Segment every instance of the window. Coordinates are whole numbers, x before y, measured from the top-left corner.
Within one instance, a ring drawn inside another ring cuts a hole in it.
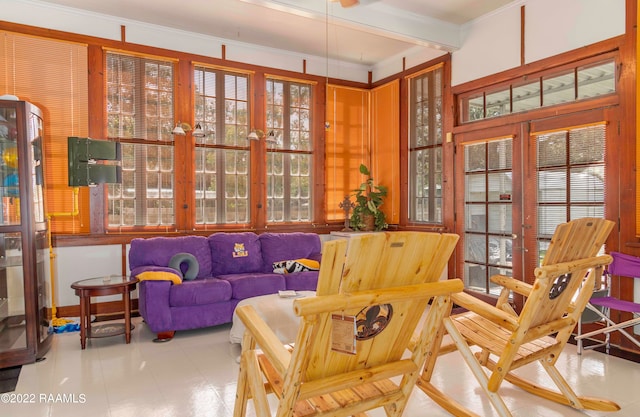
[[[172,130],[174,101],[173,96],[173,62],[107,52],[106,60],[107,98],[107,134],[110,139],[121,141],[122,161],[122,184],[108,184],[108,227],[149,226],[169,226],[175,223],[173,166],[174,162],[174,154]]]
[[[88,135],[88,50],[87,45],[8,32],[0,30],[0,66],[2,75],[0,79],[0,92],[14,94],[35,104],[45,112],[44,142],[42,145],[46,152],[44,173],[46,186],[44,198],[47,214],[74,212],[74,204],[77,200],[68,186],[67,162],[67,137],[72,136],[84,137]],[[51,216],[51,232],[56,233],[88,233],[90,221],[88,210],[80,210],[77,216]],[[87,199],[87,189],[79,189],[78,193],[79,199]],[[3,161],[1,169],[4,170],[7,162]],[[2,209],[7,209],[8,204],[4,204]],[[0,122],[0,129],[4,128]]]
[[[409,154],[410,203],[409,220],[418,222],[442,223],[442,154],[443,132],[442,120],[443,116],[442,101],[443,97],[442,66],[410,79],[410,109]]]
[[[313,146],[311,132],[312,96],[312,85],[280,79],[266,79],[267,101],[267,129],[274,132],[276,138],[267,142],[267,222],[310,222],[312,218],[312,173]]]
[[[204,137],[195,138],[195,221],[196,225],[249,223],[250,219],[249,207],[250,185],[249,179],[250,155],[248,138],[249,130],[249,76],[244,74],[237,74],[218,69],[196,67],[194,71],[195,101],[195,122],[200,124],[205,134]]]
[[[615,93],[615,63],[612,58],[604,61],[588,64],[572,66],[568,69],[556,70],[544,76],[526,76],[527,82],[520,81],[480,91],[475,91],[461,96],[459,101],[461,123],[469,122],[537,109],[541,107],[573,102]]]

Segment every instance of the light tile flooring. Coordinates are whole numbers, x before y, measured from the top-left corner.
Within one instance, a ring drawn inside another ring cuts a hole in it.
[[[228,343],[229,325],[177,333],[175,339],[166,343],[152,343],[153,335],[139,317],[135,319],[131,345],[124,344],[124,336],[88,340],[87,350],[81,351],[78,333],[56,334],[45,361],[23,366],[17,387],[12,398],[2,397],[0,417],[76,416],[91,417],[200,416],[223,417],[232,416],[238,368],[236,360],[240,347]],[[502,396],[515,417],[595,416],[634,417],[640,415],[640,364],[592,351],[577,356],[575,346],[568,345],[557,366],[579,394],[601,396],[618,402],[623,409],[615,413],[582,412],[535,397],[505,383],[501,389]],[[481,416],[496,416],[494,412],[457,352],[439,359],[434,382]],[[450,416],[416,388],[404,416]],[[542,379],[538,364],[520,369],[521,374],[547,386],[551,383],[546,379]],[[28,404],[7,404],[7,398],[32,402]],[[383,411],[373,411],[370,416],[385,416]]]

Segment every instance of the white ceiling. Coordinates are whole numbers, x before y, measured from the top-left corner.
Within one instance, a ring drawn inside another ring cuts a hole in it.
[[[44,2],[207,35],[219,38],[305,54],[324,57],[370,66],[401,54],[415,47],[454,51],[460,47],[460,25],[517,0],[360,0],[360,4],[349,8],[342,8],[339,2],[329,2],[325,0],[181,0],[50,0]]]

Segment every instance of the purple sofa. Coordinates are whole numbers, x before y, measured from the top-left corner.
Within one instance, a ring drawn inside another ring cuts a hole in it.
[[[196,279],[184,280],[178,285],[168,280],[142,280],[139,285],[139,311],[149,328],[158,335],[157,341],[170,340],[176,331],[207,327],[231,322],[234,309],[240,300],[261,295],[276,293],[280,290],[316,290],[318,271],[311,271],[282,274],[273,273],[273,262],[305,258],[320,261],[321,243],[319,235],[311,233],[265,233],[260,235],[250,232],[239,233],[215,233],[208,237],[194,236],[140,238],[132,239],[129,254],[129,264],[132,278],[147,271],[176,273],[175,269],[169,267],[170,260],[174,255],[187,253],[193,255],[199,267]],[[180,263],[181,272],[185,272],[186,263]]]

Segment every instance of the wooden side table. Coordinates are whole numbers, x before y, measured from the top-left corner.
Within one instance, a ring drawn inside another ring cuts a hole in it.
[[[125,334],[126,344],[130,343],[131,333],[131,319],[130,292],[134,290],[138,282],[138,279],[115,275],[86,279],[75,282],[70,286],[80,298],[80,328],[81,348],[85,350],[87,338],[107,337],[116,335]],[[124,317],[125,321],[124,325],[118,324],[110,324],[91,326],[91,297],[113,295],[122,294],[124,303]]]

